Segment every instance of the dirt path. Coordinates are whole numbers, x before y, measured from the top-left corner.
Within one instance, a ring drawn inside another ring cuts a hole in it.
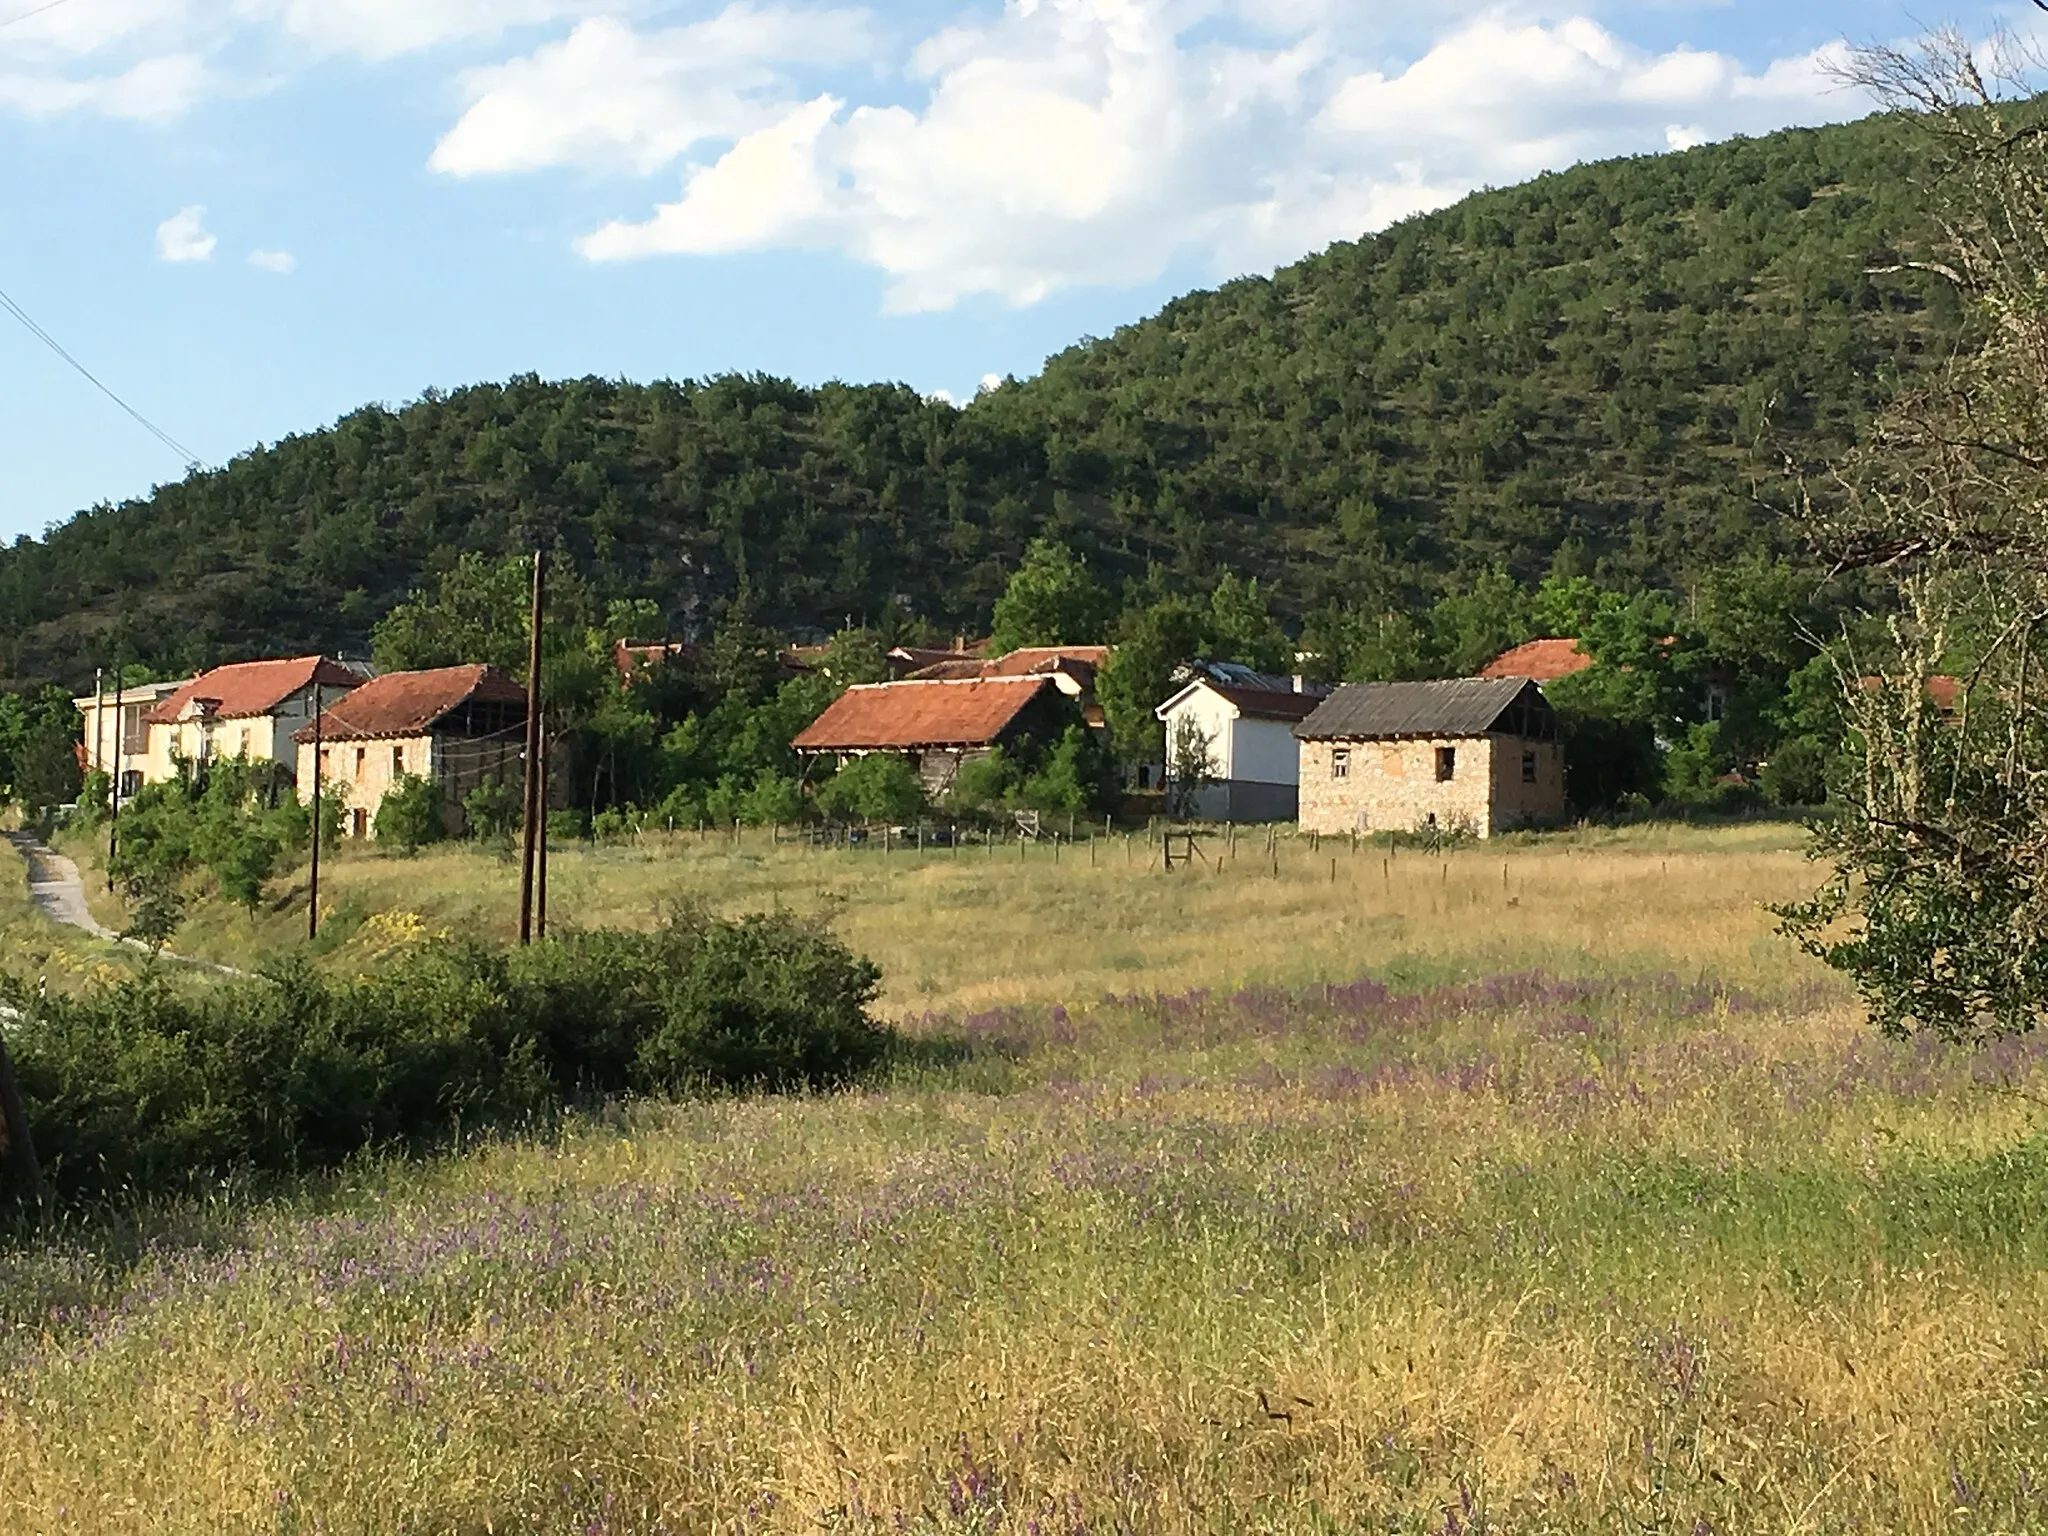
[[[6,832],[6,837],[25,861],[30,897],[38,909],[58,923],[84,931],[93,937],[147,952],[147,945],[125,938],[102,925],[90,912],[79,870],[73,860],[55,851],[28,831]],[[160,954],[163,959],[197,966],[225,975],[245,975],[233,968],[178,955],[166,950]]]
[[[35,905],[54,921],[83,930],[100,939],[118,941],[119,935],[103,926],[90,912],[77,865],[70,859],[54,851],[28,831],[15,831],[6,834],[27,865],[29,894]]]

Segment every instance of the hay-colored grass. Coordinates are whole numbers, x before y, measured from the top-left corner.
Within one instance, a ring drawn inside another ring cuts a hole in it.
[[[891,1014],[1089,999],[1110,993],[1352,976],[1399,961],[1418,966],[1686,966],[1732,977],[1794,975],[1801,962],[1775,938],[1764,904],[1804,895],[1815,882],[1797,826],[1768,823],[1718,831],[1673,826],[1512,839],[1457,847],[1444,856],[1333,839],[1280,838],[1277,876],[1260,829],[1241,831],[1231,855],[1221,834],[1203,840],[1204,863],[1167,875],[1143,834],[1068,845],[970,845],[953,851],[810,850],[756,831],[741,836],[649,836],[634,844],[558,846],[551,860],[550,919],[586,927],[652,925],[673,900],[701,900],[726,913],[779,907],[827,915],[847,941],[883,966]],[[450,844],[407,859],[351,847],[322,866],[321,904],[332,940],[353,934],[368,915],[401,914],[429,929],[510,940],[517,931],[517,859]],[[282,880],[273,905],[255,916],[203,902],[175,941],[180,951],[245,968],[300,944],[305,931],[305,869]],[[96,847],[81,842],[66,848],[90,868]]]
[[[620,849],[557,862],[589,921],[649,918],[662,897],[693,893],[727,907],[836,903],[840,931],[894,968],[890,1005],[970,1054],[835,1097],[624,1106],[542,1142],[507,1137],[428,1164],[376,1164],[292,1203],[179,1207],[138,1254],[86,1226],[0,1256],[0,1531],[105,1533],[879,1532],[1078,1536],[1078,1532],[2005,1532],[2048,1528],[2048,1053],[2029,1041],[1975,1053],[1876,1041],[1848,996],[1775,940],[1763,906],[1811,878],[1790,840],[1756,833],[1655,833],[1499,848],[1338,868],[1289,846],[1281,870],[1187,876],[1028,861],[1002,885],[972,858]],[[341,861],[336,890],[367,919],[328,959],[359,964],[432,928],[503,924],[506,871],[469,853]],[[1373,970],[1395,974],[1391,988],[1330,986]]]

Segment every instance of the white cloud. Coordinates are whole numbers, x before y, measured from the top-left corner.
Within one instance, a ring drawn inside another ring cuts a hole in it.
[[[1399,75],[1358,73],[1338,86],[1322,116],[1322,125],[1400,163],[1428,167],[1430,175],[1467,187],[1515,180],[1580,160],[1673,144],[1675,133],[1691,141],[1841,115],[1855,103],[1834,93],[1825,70],[1827,51],[1778,62],[1754,75],[1726,56],[1683,48],[1659,55],[1636,49],[1584,17],[1549,26],[1482,17],[1449,35]],[[1693,122],[1674,130],[1672,114],[1682,110]]]
[[[1457,22],[1399,71],[1370,71],[1346,60],[1333,6],[1301,0],[1291,30],[1268,14],[1258,38],[1222,25],[1229,0],[1010,0],[1000,18],[945,27],[909,53],[912,103],[785,97],[766,121],[775,45],[751,54],[725,96],[683,73],[666,43],[651,50],[650,77],[609,70],[623,84],[608,116],[589,83],[562,84],[567,108],[552,116],[533,80],[571,81],[567,60],[546,50],[495,77],[476,104],[517,102],[518,131],[493,134],[496,169],[543,163],[663,165],[705,142],[730,146],[684,171],[681,195],[643,217],[610,221],[579,243],[595,261],[796,247],[832,248],[887,273],[892,310],[943,309],[978,294],[1026,305],[1072,284],[1146,282],[1190,258],[1218,274],[1260,268],[1448,202],[1480,185],[1508,183],[1589,157],[1646,150],[1851,113],[1857,102],[1831,93],[1822,54],[1777,61],[1758,73],[1723,55],[1696,49],[1644,52],[1589,18],[1520,24],[1495,13]],[[601,37],[608,57],[641,57],[631,29],[611,23]],[[467,117],[436,157],[452,156]]]
[[[281,276],[290,275],[296,271],[298,263],[296,257],[288,251],[267,249],[258,249],[249,254],[247,261],[250,266],[259,270]]]
[[[324,57],[346,55],[374,61],[594,15],[634,15],[661,0],[92,0],[27,15],[0,32],[0,110],[40,116],[76,111],[136,119],[168,119],[182,115],[210,96],[260,93]]]
[[[192,204],[182,209],[159,225],[156,231],[156,241],[159,260],[172,263],[205,262],[211,259],[217,245],[217,238],[204,228],[205,207]]]
[[[30,117],[47,117],[73,113],[92,113],[114,118],[142,121],[163,121],[181,116],[207,93],[212,75],[205,61],[196,55],[179,54],[145,59],[118,73],[89,75],[80,78],[39,70],[0,70],[0,110],[10,109]]]
[[[453,175],[499,174],[568,165],[627,169],[646,174],[671,164],[700,142],[735,140],[772,123],[788,99],[787,67],[840,65],[869,56],[873,46],[865,13],[849,10],[809,12],[735,4],[709,21],[643,34],[609,18],[591,20],[525,58],[468,73],[463,79],[471,105],[433,152],[432,169]]]
[[[236,0],[234,11],[249,22],[266,23],[319,52],[349,54],[369,59],[385,59],[458,41],[499,36],[510,31],[593,14],[636,10],[640,6],[593,0]]]

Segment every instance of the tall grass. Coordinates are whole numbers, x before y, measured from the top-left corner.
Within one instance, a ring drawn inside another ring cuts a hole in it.
[[[904,1027],[932,1046],[857,1093],[622,1106],[546,1141],[495,1140],[434,1164],[373,1163],[295,1201],[251,1206],[226,1197],[43,1234],[0,1258],[0,1530],[123,1532],[931,1532],[2006,1532],[2048,1527],[2048,1041],[1970,1051],[1876,1040],[1836,985],[1779,949],[1756,902],[1804,873],[1786,851],[1630,835],[1616,843],[1508,851],[1510,907],[1498,899],[1499,850],[1408,874],[1401,935],[1376,934],[1393,912],[1377,867],[1251,879],[1038,872],[1019,927],[1063,945],[1051,957],[990,931],[1013,907],[908,934],[868,921],[939,980],[931,1006],[902,996]],[[968,872],[819,861],[818,888],[866,892],[898,923],[927,924]],[[788,882],[787,866],[701,852],[700,878]],[[1126,971],[1100,958],[1123,947],[1159,957]]]
[[[1679,962],[1732,977],[1801,975],[1799,956],[1772,938],[1761,905],[1807,895],[1814,882],[1798,827],[1766,824],[1718,830],[1658,826],[1471,845],[1445,855],[1281,837],[1276,870],[1260,830],[1240,834],[1234,855],[1213,835],[1194,869],[1165,874],[1142,836],[1079,846],[910,851],[800,849],[755,831],[744,836],[651,836],[634,845],[558,847],[551,862],[550,909],[557,926],[648,928],[674,899],[700,900],[729,915],[778,907],[829,915],[847,942],[882,965],[889,1012],[1062,1001],[1114,991],[1345,977],[1392,964],[1639,968]],[[323,947],[337,965],[363,965],[406,928],[510,939],[517,929],[517,862],[458,845],[399,859],[353,848],[322,867]],[[303,942],[304,871],[255,919],[223,903],[202,903],[175,942],[181,951],[248,968]]]

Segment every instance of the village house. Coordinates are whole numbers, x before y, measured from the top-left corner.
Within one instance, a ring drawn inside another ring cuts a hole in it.
[[[149,728],[143,717],[187,683],[181,681],[130,686],[117,691],[110,684],[95,694],[74,698],[73,703],[82,716],[83,736],[78,759],[82,772],[103,772],[118,785],[124,797],[138,792],[144,783],[144,767],[149,751]]]
[[[1090,645],[1086,646],[1046,646],[1019,648],[994,659],[954,655],[907,674],[911,680],[956,680],[1046,677],[1079,707],[1085,723],[1099,731],[1107,724],[1094,692],[1097,674],[1112,652],[1110,646]]]
[[[448,831],[461,831],[463,798],[486,781],[500,782],[517,800],[523,788],[526,693],[524,686],[491,665],[470,665],[425,671],[387,673],[364,684],[325,711],[318,722],[319,778],[325,792],[339,799],[345,832],[358,838],[373,835],[377,809],[401,776],[431,779],[442,786]],[[295,733],[300,798],[311,800],[316,730],[310,724]]]
[[[1076,717],[1072,704],[1047,674],[1018,677],[950,679],[912,679],[850,687],[791,743],[802,758],[842,760],[883,752],[901,755],[919,775],[927,795],[935,799],[948,792],[961,765],[1028,737],[1048,744],[1057,741]]]
[[[1300,743],[1300,823],[1304,830],[1325,833],[1440,830],[1486,836],[1516,828],[1562,821],[1566,812],[1564,758],[1556,712],[1533,680],[1511,677],[1344,685],[1294,729]]]
[[[1262,673],[1235,663],[1202,661],[1190,664],[1185,685],[1153,711],[1165,728],[1167,786],[1175,811],[1199,820],[1242,822],[1291,821],[1298,815],[1301,748],[1293,729],[1316,710],[1331,689],[1302,679]],[[1189,761],[1182,753],[1194,744],[1192,732],[1199,732],[1200,762]],[[1181,783],[1187,786],[1185,797],[1175,792]]]
[[[323,656],[236,663],[218,667],[184,682],[121,690],[105,689],[95,696],[74,700],[84,716],[84,765],[116,777],[123,797],[182,773],[184,765],[203,766],[217,758],[295,765],[292,734],[312,720],[316,686],[328,700],[363,683],[362,673]]]

